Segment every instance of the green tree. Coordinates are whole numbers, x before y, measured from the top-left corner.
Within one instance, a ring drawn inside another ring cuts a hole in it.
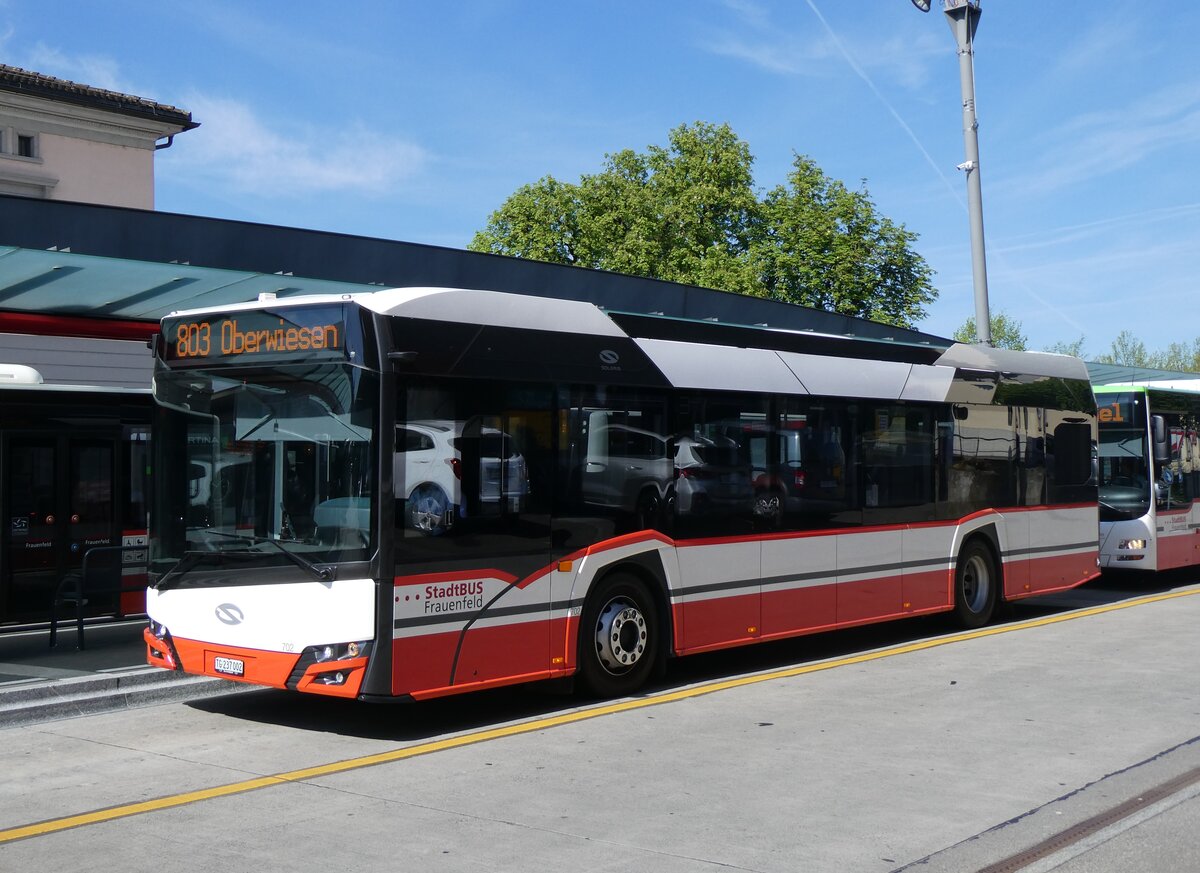
[[[1138,367],[1149,367],[1153,366],[1149,355],[1143,342],[1136,338],[1130,330],[1122,330],[1112,344],[1110,352],[1098,356],[1097,361],[1101,363]]]
[[[1081,335],[1077,340],[1072,342],[1058,341],[1045,348],[1044,351],[1055,353],[1069,355],[1081,358],[1085,357],[1084,347],[1085,341],[1085,336]]]
[[[1200,372],[1200,336],[1190,343],[1171,343],[1165,351],[1151,353],[1149,357],[1152,367],[1163,369],[1190,372]]]
[[[931,285],[932,270],[911,247],[918,236],[877,213],[865,188],[855,192],[825,174],[812,160],[796,154],[786,183],[771,190],[762,201],[760,226],[751,248],[763,285],[764,296],[892,324],[911,327],[925,315],[924,306],[937,296]]]
[[[1027,339],[1022,330],[1022,325],[1020,321],[1007,315],[1002,311],[990,313],[991,340],[994,347],[1023,351],[1027,350]],[[977,343],[978,339],[975,316],[971,316],[953,334],[953,340],[964,343]]]
[[[668,147],[650,146],[644,154],[626,150],[607,155],[602,170],[571,184],[547,177],[517,190],[496,210],[470,244],[471,249],[644,276],[788,301],[907,327],[915,325],[936,296],[930,267],[911,248],[918,236],[878,213],[865,190],[853,191],[826,176],[810,159],[796,154],[788,181],[760,197],[754,186],[750,148],[727,126],[698,122],[671,130]]]

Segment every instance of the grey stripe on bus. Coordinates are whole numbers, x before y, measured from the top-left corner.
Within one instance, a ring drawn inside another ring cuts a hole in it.
[[[879,565],[784,575],[762,578],[742,579],[678,588],[671,592],[671,601],[677,601],[698,595],[722,591],[752,591],[764,587],[827,579],[829,584],[840,584],[837,577],[856,576],[869,576],[882,570],[949,569],[953,561],[948,558],[936,558]],[[557,612],[582,605],[582,600],[509,607],[478,612],[447,614],[395,620],[393,624],[394,630],[444,624],[458,625],[464,622]],[[1009,550],[1003,556],[1008,559],[1037,554],[1061,553],[1066,554],[1074,550],[1093,546],[1089,541],[1064,545],[1033,547]]]

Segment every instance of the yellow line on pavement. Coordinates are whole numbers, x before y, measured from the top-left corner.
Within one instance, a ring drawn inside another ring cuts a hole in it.
[[[507,737],[520,735],[609,715],[688,699],[720,691],[868,662],[980,638],[1041,627],[1143,605],[1199,594],[1198,587],[1057,614],[1041,618],[964,632],[816,663],[718,681],[580,710],[359,757],[130,804],[126,804],[22,826],[0,830],[0,844],[136,815],[244,793],[268,787],[288,784],[403,760]]]

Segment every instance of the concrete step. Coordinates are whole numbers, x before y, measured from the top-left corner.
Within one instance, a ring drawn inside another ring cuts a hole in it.
[[[17,726],[169,702],[177,702],[216,695],[241,692],[257,687],[222,679],[176,673],[151,667],[139,667],[78,677],[51,680],[0,688],[0,728]]]

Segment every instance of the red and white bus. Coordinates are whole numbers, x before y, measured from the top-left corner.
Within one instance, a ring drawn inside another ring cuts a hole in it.
[[[1200,379],[1181,378],[1095,386],[1099,417],[1098,473],[1101,563],[1105,570],[1161,571],[1200,564]]]
[[[1069,357],[953,345],[948,348],[606,311],[590,303],[465,289],[404,288],[359,295],[299,298],[172,315],[162,322],[153,391],[156,404],[148,662],[170,669],[340,697],[421,699],[514,683],[576,676],[592,694],[617,695],[633,691],[677,656],[908,616],[952,612],[968,628],[987,623],[998,603],[1080,585],[1097,574],[1096,487],[1091,468],[1097,411],[1083,363]]]

